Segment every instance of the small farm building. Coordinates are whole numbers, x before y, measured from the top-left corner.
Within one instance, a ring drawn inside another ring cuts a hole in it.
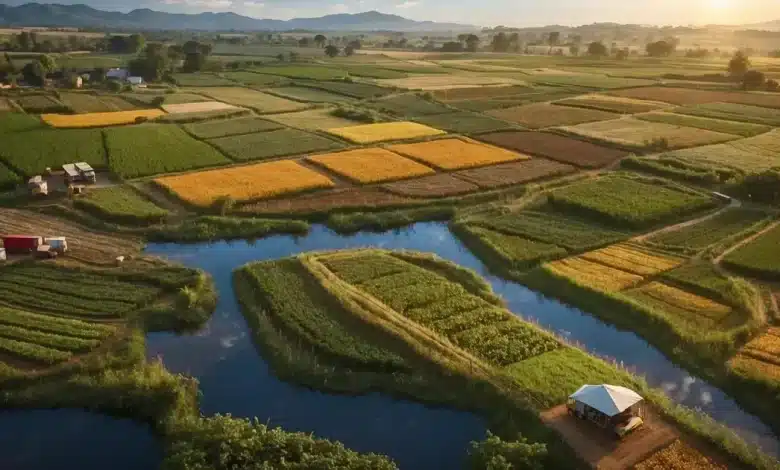
[[[603,384],[605,385],[583,385],[569,397],[569,406],[573,413],[586,419],[606,427],[617,422],[624,421],[626,417],[635,413],[639,404],[643,401],[642,397],[635,392],[625,387]]]
[[[126,80],[129,76],[129,72],[127,69],[119,68],[110,68],[106,74],[106,78],[111,79],[116,79],[122,81]]]

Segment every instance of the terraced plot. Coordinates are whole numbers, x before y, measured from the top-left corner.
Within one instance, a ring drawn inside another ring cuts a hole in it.
[[[458,139],[440,139],[426,142],[407,144],[400,144],[389,146],[388,149],[397,153],[411,157],[433,167],[446,170],[462,169],[508,162],[512,161],[529,159],[530,157],[489,145]]]
[[[566,131],[574,134],[615,144],[636,148],[644,148],[655,139],[665,138],[670,148],[687,148],[737,139],[737,136],[715,132],[697,128],[676,126],[669,124],[643,121],[630,118],[624,118],[615,120],[561,127]]]
[[[210,139],[242,134],[249,134],[253,133],[279,129],[284,127],[276,123],[265,119],[254,117],[241,118],[186,124],[182,127],[196,137],[203,139]]]
[[[155,182],[188,203],[202,207],[208,207],[221,198],[227,197],[239,202],[245,202],[313,190],[332,187],[334,183],[326,177],[293,161],[279,161],[248,166],[206,171],[159,178]]]
[[[683,259],[657,253],[635,247],[625,244],[617,244],[599,250],[588,252],[580,256],[580,258],[641,276],[647,276],[654,275],[674,268],[683,263]]]
[[[546,103],[535,103],[522,106],[506,108],[488,111],[487,114],[503,120],[517,123],[532,129],[536,129],[559,126],[565,126],[598,121],[610,120],[616,118],[618,114],[592,109],[575,108]]]
[[[735,236],[749,229],[756,224],[767,218],[767,214],[759,211],[744,209],[731,209],[703,222],[677,230],[661,233],[648,239],[649,242],[681,250],[702,250],[712,245]]]
[[[559,176],[575,172],[576,168],[572,166],[541,158],[533,158],[517,162],[495,165],[487,167],[458,171],[456,174],[458,178],[471,182],[484,189],[491,189],[525,183],[541,179]]]
[[[312,162],[351,180],[363,184],[390,181],[428,175],[435,173],[433,169],[384,149],[378,148],[368,148],[308,157],[308,161]]]
[[[440,174],[409,180],[399,181],[383,185],[384,189],[392,193],[397,194],[402,196],[426,198],[431,197],[442,197],[453,196],[473,192],[479,189],[477,186],[465,181],[456,178],[449,174]]]
[[[261,160],[275,157],[338,149],[344,145],[328,138],[295,129],[284,128],[276,130],[212,139],[208,141],[237,161],[244,161]]]
[[[479,135],[479,140],[520,152],[549,158],[553,160],[586,168],[596,168],[605,166],[627,155],[625,151],[607,148],[579,140],[558,135],[538,132],[499,132]]]
[[[366,144],[388,141],[428,137],[445,134],[445,132],[434,128],[411,122],[390,122],[384,123],[360,125],[341,128],[328,129],[328,132],[335,135],[355,143]]]
[[[234,87],[210,87],[196,90],[199,92],[216,100],[237,106],[252,108],[260,113],[273,113],[293,111],[306,108],[308,105],[267,94],[262,92],[246,88]]]

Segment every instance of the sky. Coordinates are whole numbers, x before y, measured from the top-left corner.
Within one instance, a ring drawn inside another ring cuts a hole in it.
[[[472,24],[483,26],[540,26],[552,24],[577,25],[602,22],[633,23],[667,25],[711,24],[748,24],[780,19],[780,0],[572,0],[541,1],[537,0],[450,0],[444,3],[440,0],[136,0],[132,2],[121,0],[37,0],[42,3],[85,3],[96,8],[114,11],[128,11],[135,8],[149,8],[155,10],[180,13],[217,12],[231,12],[257,18],[289,19],[295,17],[313,17],[336,13],[356,13],[373,10],[400,15],[411,19]],[[10,0],[2,3],[21,4],[31,0]]]

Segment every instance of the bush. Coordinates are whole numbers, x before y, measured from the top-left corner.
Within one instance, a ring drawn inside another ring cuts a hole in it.
[[[742,81],[743,88],[747,90],[753,89],[757,89],[765,85],[766,79],[765,74],[759,71],[755,70],[750,70],[744,74]]]
[[[343,106],[343,105],[331,111],[331,115],[342,118],[355,121],[369,123],[374,123],[382,121],[381,116],[376,111],[364,109],[361,109],[349,106]]]
[[[540,470],[544,469],[543,462],[547,455],[547,449],[544,444],[536,443],[528,443],[526,439],[520,435],[516,441],[507,442],[488,431],[486,439],[480,442],[471,441],[471,448],[469,452],[470,468],[474,470]]]
[[[780,91],[780,83],[778,83],[778,81],[773,79],[769,79],[768,81],[767,79],[765,86],[766,86],[766,90],[772,92],[776,92]]]

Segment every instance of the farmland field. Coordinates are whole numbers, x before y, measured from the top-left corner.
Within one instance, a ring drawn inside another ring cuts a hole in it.
[[[171,114],[183,114],[196,113],[211,112],[235,110],[242,109],[238,107],[230,104],[214,101],[201,101],[199,102],[180,103],[172,104],[163,104],[162,107],[165,111]]]
[[[428,167],[384,149],[378,148],[368,148],[313,156],[306,159],[342,176],[359,183],[375,183],[409,178],[433,174],[434,170]]]
[[[433,92],[435,97],[444,101],[453,101],[496,98],[521,95],[540,92],[545,88],[539,89],[528,86],[486,86],[482,87],[472,87],[448,89],[436,91]]]
[[[621,114],[634,114],[652,111],[669,106],[665,104],[639,100],[635,100],[628,98],[614,97],[606,95],[586,95],[579,97],[566,99],[554,102],[556,105],[560,105],[590,109]]]
[[[450,75],[438,74],[436,75],[427,75],[411,76],[406,78],[388,79],[377,80],[377,82],[383,85],[411,90],[445,90],[458,88],[492,86],[517,85],[522,85],[526,82],[517,79],[500,77],[472,75]]]
[[[724,258],[724,262],[727,267],[761,278],[776,279],[780,277],[780,236],[780,224],[752,241],[732,252]]]
[[[677,440],[669,446],[664,449],[657,452],[635,466],[635,470],[688,470],[692,469],[703,470],[727,470],[727,467],[714,462],[694,448],[680,440]]]
[[[514,107],[519,107],[530,104],[546,102],[577,96],[580,92],[565,89],[555,90],[537,91],[532,89],[528,93],[508,96],[500,96],[493,98],[488,98],[467,100],[447,101],[448,104],[463,110],[468,110],[478,112],[483,112],[500,109]]]
[[[729,361],[729,366],[737,372],[748,377],[757,377],[764,380],[780,384],[780,328],[776,327],[770,327],[766,332],[747,343],[744,347],[739,350],[738,354]]]
[[[527,80],[535,83],[564,86],[569,85],[600,89],[610,89],[649,85],[656,82],[649,80],[627,78],[609,77],[605,75],[591,74],[578,74],[553,73],[549,74],[535,74]]]
[[[299,110],[307,107],[307,105],[281,98],[258,91],[245,88],[235,87],[213,87],[209,88],[196,89],[198,92],[206,95],[216,100],[237,106],[252,108],[260,113],[275,113]]]
[[[283,198],[263,200],[240,206],[237,210],[245,214],[261,215],[316,214],[320,215],[336,209],[349,209],[372,210],[383,208],[389,206],[395,208],[406,205],[419,204],[419,199],[397,195],[377,187],[342,187],[312,193],[295,195]]]
[[[251,110],[244,108],[236,107],[222,103],[219,103],[221,109],[207,110],[202,111],[186,112],[167,114],[156,119],[156,123],[183,124],[234,118],[252,115]],[[189,103],[181,105],[171,105],[174,106],[185,106],[198,105],[201,103]],[[215,103],[219,102],[209,102],[209,108]]]
[[[453,110],[440,103],[428,100],[414,94],[405,94],[379,99],[366,103],[367,106],[388,114],[406,118],[411,117],[435,115],[453,112]]]
[[[132,178],[220,165],[230,163],[228,159],[210,146],[191,137],[178,127],[161,124],[148,124],[139,126],[110,128],[104,131],[109,165],[112,171],[124,178]]]
[[[407,144],[398,144],[387,147],[392,151],[412,158],[439,169],[449,170],[469,168],[526,159],[530,157],[490,145],[456,139],[440,139],[426,142]]]
[[[166,94],[162,96],[163,100],[163,104],[170,105],[176,104],[193,103],[201,102],[210,101],[210,99],[201,95],[192,93],[176,92],[178,93]]]
[[[24,95],[13,99],[17,105],[24,109],[25,112],[33,114],[48,113],[67,112],[68,110],[67,106],[50,96],[46,95]]]
[[[121,223],[136,224],[149,224],[161,222],[168,214],[167,210],[162,209],[143,197],[131,188],[124,186],[116,186],[105,188],[95,189],[75,200],[76,206],[101,217]]]
[[[12,111],[13,108],[12,108],[10,103],[8,99],[0,97],[0,113]]]
[[[623,118],[621,119],[561,127],[566,131],[586,137],[626,146],[631,147],[641,148],[646,146],[655,139],[660,138],[666,139],[670,148],[684,148],[716,143],[736,139],[738,136],[689,127],[683,127],[662,123],[642,121],[631,118]]]
[[[297,112],[266,115],[265,118],[282,124],[288,126],[308,130],[325,130],[335,128],[341,128],[351,126],[356,124],[356,122],[331,115],[332,109],[327,108],[325,109],[315,109]]]
[[[93,113],[117,111],[128,110],[125,108],[115,105],[116,101],[109,99],[114,97],[106,97],[93,95],[88,93],[70,92],[61,91],[60,94],[60,101],[76,113]],[[125,102],[126,107],[130,105]]]
[[[623,290],[641,282],[644,277],[618,269],[609,267],[602,264],[589,261],[579,257],[574,258],[568,258],[546,264],[544,268],[555,274],[568,278],[579,284],[594,290],[606,292],[614,292]]]
[[[375,98],[393,93],[393,89],[365,83],[354,83],[339,81],[322,81],[320,82],[305,82],[297,84],[310,88],[318,89],[359,99]]]
[[[480,244],[484,246],[509,266],[519,269],[527,268],[540,262],[567,256],[567,252],[564,248],[548,243],[532,240],[519,236],[507,234],[481,227],[466,224],[459,226],[459,230],[465,231],[467,237],[472,237],[479,240]]]
[[[205,171],[158,178],[155,182],[175,194],[180,198],[196,206],[207,207],[220,198],[227,197],[239,202],[246,202],[275,196],[331,187],[335,185],[328,178],[293,161],[278,161],[247,166]]]
[[[463,134],[468,134],[492,132],[517,128],[514,124],[490,117],[469,112],[454,112],[445,114],[423,116],[415,118],[415,121],[431,127],[451,132]]]
[[[484,189],[491,189],[534,181],[539,179],[555,177],[575,172],[576,168],[572,166],[541,158],[534,158],[517,162],[495,165],[487,167],[458,171],[456,174],[458,178],[471,182]]]
[[[601,249],[582,254],[580,258],[641,276],[655,275],[661,272],[672,269],[680,265],[683,261],[682,259],[669,256],[640,249],[624,244],[617,244]]]
[[[362,144],[367,144],[388,141],[428,137],[445,134],[443,131],[419,124],[411,122],[391,122],[385,123],[358,125],[341,128],[336,128],[328,129],[328,132],[335,135],[355,143]]]
[[[701,250],[728,238],[733,237],[747,230],[767,217],[766,213],[759,211],[744,209],[731,209],[709,220],[678,230],[659,234],[648,239],[651,243],[684,250]]]
[[[234,71],[230,72],[223,72],[222,75],[227,79],[250,86],[263,87],[282,83],[286,81],[286,80],[278,76],[264,74],[247,71]],[[229,83],[222,83],[223,85],[227,85]]]
[[[46,129],[33,131],[19,132],[3,136],[0,148],[0,155],[13,169],[17,170],[26,176],[31,176],[42,173],[48,166],[53,169],[60,167],[64,164],[73,162],[74,155],[78,155],[78,160],[86,162],[97,168],[105,168],[107,164],[101,131],[96,129],[73,129],[65,130]]]
[[[45,114],[41,115],[42,120],[53,127],[60,128],[75,128],[102,127],[135,123],[157,118],[165,114],[163,111],[152,109],[146,110],[139,110],[108,112],[102,112],[72,115],[58,114]]]
[[[655,112],[644,114],[636,115],[635,118],[645,121],[656,122],[679,126],[692,127],[722,133],[750,137],[770,131],[772,127],[755,124],[707,118],[663,112]]]
[[[548,199],[554,207],[570,212],[597,219],[614,226],[635,229],[645,228],[682,217],[714,206],[712,198],[668,182],[636,179],[616,176],[606,176],[598,179],[575,184],[553,191]]]
[[[537,103],[516,107],[512,107],[489,111],[487,114],[503,120],[517,123],[529,128],[536,129],[557,126],[564,126],[613,119],[619,115],[598,110],[590,109],[575,108],[546,103]]]
[[[609,164],[627,155],[627,152],[608,148],[575,139],[553,134],[537,132],[500,132],[480,135],[479,140],[520,152],[546,157],[561,162],[587,168],[598,168]]]
[[[337,149],[344,147],[340,143],[325,137],[295,129],[286,128],[275,130],[211,139],[209,142],[237,161],[261,160],[275,157]]]
[[[643,304],[664,312],[672,317],[671,323],[681,322],[693,331],[706,331],[712,329],[729,329],[728,318],[732,313],[732,308],[701,296],[658,282],[652,282],[637,289],[624,292],[626,296]]]
[[[0,113],[0,134],[8,134],[40,129],[44,127],[40,120],[35,116],[22,113],[8,112],[10,113]]]
[[[299,101],[321,103],[347,103],[354,102],[355,99],[340,94],[332,93],[314,88],[293,86],[291,87],[275,88],[268,90],[273,93],[294,100]]]
[[[449,174],[439,174],[436,175],[385,184],[383,188],[392,193],[403,196],[428,198],[426,197],[444,197],[473,192],[479,189],[476,185],[470,183],[456,178]]]
[[[675,113],[685,114],[708,118],[738,121],[770,126],[780,126],[780,116],[777,109],[768,108],[757,106],[729,103],[707,103],[694,106],[683,107],[675,109]]]
[[[333,80],[343,78],[349,74],[338,69],[321,66],[309,65],[285,65],[283,66],[274,66],[264,67],[256,70],[257,73],[261,73],[286,77],[296,79],[321,80]]]
[[[203,73],[180,73],[178,74],[173,74],[172,76],[177,85],[185,87],[220,86],[229,86],[235,83],[231,81],[213,74]]]
[[[210,139],[235,135],[253,133],[281,129],[283,126],[268,120],[256,117],[247,117],[245,118],[229,119],[186,124],[183,126],[188,132],[201,139]]]
[[[612,95],[663,102],[679,105],[699,105],[716,102],[735,103],[739,104],[761,106],[769,108],[780,108],[780,97],[772,94],[760,93],[747,93],[723,91],[711,91],[686,88],[648,87],[610,92]]]

